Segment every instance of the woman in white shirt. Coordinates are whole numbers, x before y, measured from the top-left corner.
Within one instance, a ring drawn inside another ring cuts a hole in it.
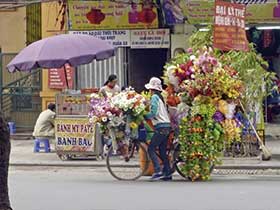
[[[115,75],[110,75],[104,85],[100,90],[100,93],[105,97],[109,97],[109,98],[115,95],[115,94],[120,92],[120,89],[118,85],[117,86],[118,79],[117,81],[117,76]]]

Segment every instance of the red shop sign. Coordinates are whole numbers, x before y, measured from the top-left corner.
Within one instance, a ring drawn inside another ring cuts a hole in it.
[[[215,12],[214,35],[214,47],[224,51],[236,50],[245,51],[249,50],[247,37],[246,36],[245,23],[246,7],[245,5],[226,2],[215,0]]]
[[[49,69],[48,72],[48,87],[52,89],[63,89],[67,88],[66,78],[65,75],[65,71],[63,67],[59,69]],[[73,89],[74,81],[74,68],[67,64],[65,65],[67,78],[68,86],[69,89]]]

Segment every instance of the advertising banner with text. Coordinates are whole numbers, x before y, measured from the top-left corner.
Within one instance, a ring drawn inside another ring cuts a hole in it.
[[[154,4],[153,0],[147,0],[141,3],[128,1],[125,0],[121,1],[101,1],[69,1],[69,8],[70,30],[87,30],[104,29],[102,30],[111,29],[125,29],[158,28],[158,16],[157,9]]]
[[[56,149],[57,151],[80,152],[93,152],[94,150],[95,125],[88,122],[90,121],[86,118],[82,119],[83,118],[79,118],[77,119],[56,119],[55,122],[55,127]]]
[[[246,5],[246,23],[280,23],[280,1],[278,0],[237,0],[236,3]],[[216,2],[213,0],[181,0],[173,4],[173,8],[180,8],[184,16],[187,17],[188,21],[192,24],[213,23],[214,19],[213,19],[215,12],[214,6]],[[178,9],[171,9],[175,17],[177,12],[178,14]]]
[[[213,46],[221,50],[226,51],[235,50],[248,51],[249,48],[245,29],[245,16],[246,6],[241,4],[236,4],[217,0],[215,3],[215,12],[214,35],[214,41]]]

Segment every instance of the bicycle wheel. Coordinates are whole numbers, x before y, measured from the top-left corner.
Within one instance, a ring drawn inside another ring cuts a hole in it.
[[[174,165],[175,169],[181,177],[185,178],[186,179],[192,180],[191,177],[187,176],[189,175],[183,171],[183,166],[184,168],[185,163],[180,157],[180,146],[178,143],[175,147],[173,157],[174,161]],[[214,164],[210,166],[210,172],[211,174],[214,169],[215,165]]]
[[[180,146],[181,145],[177,144],[174,149],[173,158],[173,162],[174,160],[173,165],[174,171],[176,170],[180,176],[187,179],[189,177],[183,172],[182,167],[183,167],[185,163],[184,162],[180,157]]]
[[[115,153],[113,150],[113,147],[111,146],[108,152],[107,159],[106,158],[107,167],[111,175],[116,179],[126,181],[135,180],[141,177],[146,171],[148,167],[148,157],[147,152],[144,146],[140,143],[135,141],[136,142],[131,142],[127,145],[128,144],[118,144],[118,149]]]

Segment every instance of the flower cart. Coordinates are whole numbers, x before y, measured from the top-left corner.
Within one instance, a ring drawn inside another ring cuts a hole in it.
[[[89,106],[90,94],[62,94],[57,94],[56,98],[57,116],[55,120],[55,142],[56,152],[59,157],[63,160],[67,160],[71,159],[75,157],[83,157],[94,156],[99,157],[102,153],[102,147],[101,138],[100,134],[99,127],[94,124],[90,123],[88,119]]]
[[[184,54],[178,56],[166,65],[164,79],[167,86],[167,103],[178,112],[173,116],[172,122],[179,127],[180,156],[182,160],[181,171],[193,181],[198,180],[209,180],[212,167],[215,165],[220,164],[221,156],[228,157],[260,157],[260,143],[251,128],[251,120],[242,108],[244,108],[240,101],[245,93],[245,85],[238,71],[229,65],[223,62],[220,56],[217,56],[211,47],[203,47],[194,52],[190,49]],[[177,101],[177,96],[182,100],[179,104]],[[261,136],[264,136],[262,132]]]

